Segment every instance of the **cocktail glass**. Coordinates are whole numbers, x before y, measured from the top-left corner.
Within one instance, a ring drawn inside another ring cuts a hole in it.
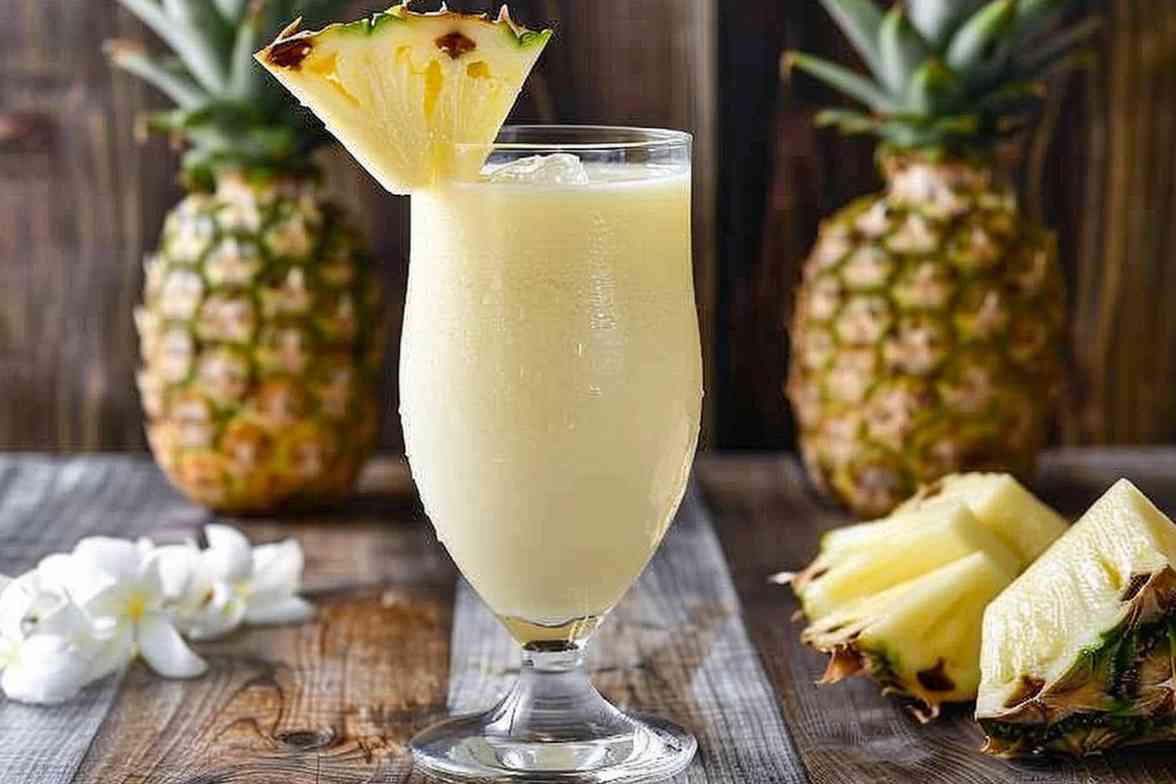
[[[483,713],[452,718],[421,732],[410,744],[418,767],[446,780],[617,782],[662,779],[686,767],[697,745],[689,732],[665,720],[625,714],[607,702],[590,684],[584,665],[585,649],[595,629],[635,580],[660,543],[682,499],[697,443],[702,393],[701,362],[691,263],[689,134],[662,130],[577,126],[516,126],[503,129],[495,145],[459,147],[460,176],[412,197],[412,250],[400,369],[401,411],[409,460],[428,515],[461,572],[522,647],[521,677],[499,704]]]

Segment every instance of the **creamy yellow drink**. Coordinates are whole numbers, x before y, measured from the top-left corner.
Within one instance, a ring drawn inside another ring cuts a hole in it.
[[[557,155],[554,175],[528,173],[526,160],[478,181],[451,183],[412,195],[412,252],[400,371],[401,412],[410,463],[427,511],[443,543],[479,594],[519,638],[574,636],[591,629],[632,584],[662,539],[683,494],[697,441],[702,391],[700,350],[691,272],[690,181],[688,165],[588,164]]]

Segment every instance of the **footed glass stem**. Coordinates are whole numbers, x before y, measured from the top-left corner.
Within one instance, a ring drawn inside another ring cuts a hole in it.
[[[653,781],[671,776],[686,768],[698,748],[694,737],[678,726],[660,719],[628,716],[607,702],[590,683],[583,665],[583,649],[574,645],[533,643],[524,650],[521,675],[512,689],[495,707],[483,713],[454,717],[422,731],[410,743],[415,765],[442,781],[613,782]]]

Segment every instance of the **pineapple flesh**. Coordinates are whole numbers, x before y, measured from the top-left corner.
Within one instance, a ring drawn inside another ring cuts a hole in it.
[[[335,24],[315,33],[287,29],[273,44],[257,54],[257,59],[305,105],[315,113],[354,156],[391,193],[404,194],[453,176],[461,159],[459,145],[485,146],[493,142],[552,31],[531,31],[514,24],[505,5],[495,22],[483,16],[444,12],[419,13],[407,11],[407,3],[358,22]],[[475,173],[481,166],[481,157],[471,163]]]
[[[1038,753],[1095,754],[1122,745],[1176,740],[1176,526],[1129,481],[1121,479],[1059,540],[988,607],[983,620],[982,674],[976,716],[988,736],[985,750],[1003,757]]]
[[[1031,219],[1018,201],[1005,160],[1010,138],[1026,128],[1041,100],[1040,78],[1092,31],[1083,26],[1054,34],[1049,24],[1068,1],[958,3],[954,0],[907,0],[883,10],[872,0],[821,0],[872,71],[868,77],[805,53],[789,52],[786,62],[866,105],[863,111],[836,108],[818,114],[818,122],[850,134],[871,133],[882,140],[878,158],[886,186],[882,193],[861,198],[826,220],[803,270],[790,330],[791,356],[787,391],[798,421],[802,454],[813,482],[864,519],[887,514],[920,486],[953,472],[988,469],[1030,476],[1036,454],[1045,442],[1063,380],[1064,294],[1054,235]]]
[[[980,632],[983,609],[1067,527],[1063,519],[1006,474],[972,474],[949,477],[925,490],[886,519],[836,529],[825,535],[815,562],[789,579],[810,625],[800,635],[803,642],[832,656],[822,682],[830,683],[860,672],[872,676],[889,692],[908,699],[917,716],[925,720],[934,717],[942,703],[974,699],[979,681]]]

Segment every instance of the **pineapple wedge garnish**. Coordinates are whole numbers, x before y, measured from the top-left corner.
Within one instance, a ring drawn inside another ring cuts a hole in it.
[[[1050,752],[1092,755],[1120,745],[1176,740],[1176,570],[1176,526],[1129,481],[1121,479],[1053,546],[990,605],[984,615],[980,686],[976,717],[989,737],[984,750],[1002,756]]]
[[[282,33],[276,41],[256,55],[256,59],[321,120],[368,172],[393,194],[406,194],[452,176],[460,161],[458,145],[484,146],[493,142],[552,33],[529,30],[514,23],[504,5],[497,19],[445,11],[422,13],[409,11],[407,2],[364,20],[329,26],[318,32],[298,31],[296,23]],[[472,164],[476,172],[480,159]]]
[[[802,634],[802,640],[832,657],[822,682],[829,683],[860,672],[873,676],[887,691],[910,699],[916,715],[926,720],[937,715],[941,703],[974,699],[979,681],[980,622],[986,605],[1067,528],[1064,520],[1007,474],[977,474],[950,476],[922,490],[887,519],[837,529],[826,534],[815,562],[789,579],[811,624]]]

